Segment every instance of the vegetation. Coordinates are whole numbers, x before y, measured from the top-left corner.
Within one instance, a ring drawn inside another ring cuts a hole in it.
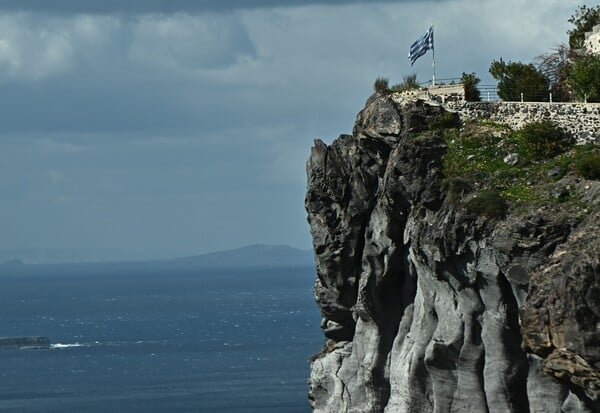
[[[459,177],[453,177],[445,180],[442,185],[442,189],[448,192],[449,198],[451,202],[456,203],[464,196],[472,191],[472,187],[470,182],[466,179]]]
[[[467,122],[461,129],[445,129],[444,134],[447,145],[447,151],[444,158],[443,171],[445,178],[442,188],[447,192],[449,201],[464,208],[467,212],[493,218],[502,218],[509,208],[525,208],[561,204],[573,207],[573,214],[584,213],[577,196],[568,189],[568,185],[560,183],[563,178],[570,182],[568,176],[576,174],[588,179],[600,179],[600,149],[594,145],[573,145],[568,135],[554,124],[546,121],[533,123],[515,132],[506,126],[484,120]],[[509,164],[505,159],[512,154],[517,154],[517,164]]]
[[[505,218],[508,208],[506,202],[496,191],[490,190],[486,190],[482,191],[472,198],[465,204],[466,210],[470,213],[478,215],[483,215],[492,218]]]
[[[571,64],[575,54],[565,45],[559,45],[549,52],[538,56],[534,59],[534,63],[537,69],[548,78],[553,101],[558,102],[563,102],[570,101],[571,97],[570,89],[568,82],[570,75]]]
[[[576,96],[581,100],[596,102],[600,101],[600,55],[595,55],[588,54],[577,57],[572,64],[568,81],[568,83]]]
[[[391,91],[393,92],[400,93],[406,91],[417,89],[420,87],[417,81],[417,74],[412,74],[403,77],[403,81],[400,83],[392,86]]]
[[[574,159],[574,166],[577,173],[586,179],[591,180],[600,180],[600,154],[596,151],[591,152],[586,152],[579,155]]]
[[[600,5],[591,7],[582,4],[568,20],[574,27],[568,31],[569,44],[556,46],[552,51],[536,56],[534,63],[506,62],[501,58],[491,62],[489,72],[498,82],[498,96],[504,101],[548,101],[551,93],[554,102],[564,102],[576,99],[594,102],[600,101],[600,55],[593,55],[582,53],[586,32],[590,32],[596,24],[600,24]],[[404,77],[402,82],[390,87],[387,78],[377,78],[374,84],[375,93],[403,92],[419,88],[416,73]],[[465,100],[470,101],[480,101],[480,92],[477,87],[481,80],[475,74],[462,72],[461,82],[465,87]]]
[[[548,207],[557,207],[574,218],[580,217],[596,207],[584,203],[578,177],[590,180],[600,180],[600,147],[596,145],[575,145],[571,137],[555,123],[545,120],[531,123],[516,132],[506,126],[487,120],[466,122],[460,129],[449,124],[443,131],[447,146],[443,167],[444,179],[442,189],[447,192],[449,201],[463,208],[468,213],[498,219],[503,218],[509,209]],[[600,22],[600,5],[592,7],[581,6],[568,21],[575,27],[568,32],[570,44],[558,46],[548,53],[538,56],[532,64],[499,60],[492,61],[489,71],[498,82],[498,96],[507,101],[520,101],[522,92],[524,101],[546,101],[552,92],[553,101],[569,101],[574,99],[600,101],[600,56],[582,52],[584,35]],[[467,100],[478,100],[477,87],[479,80],[474,74],[463,73],[461,81],[465,86]]]
[[[389,93],[389,82],[387,78],[378,77],[375,81],[373,86],[376,93]]]
[[[543,101],[548,99],[549,87],[549,79],[532,64],[525,64],[518,62],[506,62],[501,58],[492,62],[489,71],[494,78],[499,81],[498,86],[498,94],[500,98],[506,101],[517,101],[521,100],[521,95],[525,101]]]
[[[552,158],[568,149],[572,143],[570,136],[556,124],[553,121],[543,120],[526,124],[518,133],[520,155],[530,160],[537,161]]]
[[[600,101],[600,56],[591,55],[580,50],[584,47],[585,33],[592,31],[594,26],[600,24],[600,5],[591,7],[581,5],[568,20],[574,27],[568,31],[568,45],[559,45],[549,52],[536,57],[533,64],[527,64],[519,62],[504,62],[502,58],[497,61],[492,61],[489,71],[498,82],[498,94],[501,99],[509,101],[517,101],[521,99],[521,92],[525,101],[547,101],[551,92],[553,101],[570,101],[574,99],[593,101]]]
[[[417,74],[412,74],[410,75],[404,76],[402,82],[391,87],[389,85],[389,81],[387,78],[379,77],[375,80],[373,87],[375,92],[383,94],[395,93],[399,93],[420,88],[420,86],[417,82]]]
[[[444,129],[457,128],[461,126],[460,118],[458,114],[454,112],[446,111],[441,115],[432,123],[431,127],[434,129]]]
[[[464,86],[465,90],[465,101],[479,101],[481,100],[480,96],[480,92],[476,86],[480,83],[480,79],[473,73],[468,74],[463,72],[461,78],[461,82]]]

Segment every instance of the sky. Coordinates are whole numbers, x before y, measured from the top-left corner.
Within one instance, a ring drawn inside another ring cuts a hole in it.
[[[342,133],[351,132],[355,117],[372,91],[374,78],[387,77],[392,85],[413,72],[421,82],[431,78],[431,53],[421,58],[411,67],[407,55],[409,46],[435,21],[436,78],[459,78],[462,72],[475,72],[485,85],[493,83],[487,71],[493,58],[530,62],[534,57],[567,40],[568,19],[580,4],[595,5],[593,1],[557,0],[425,0],[367,1],[335,0],[0,0],[0,205],[0,261],[19,257],[27,262],[83,260],[113,260],[186,256],[252,244],[284,244],[309,250],[311,242],[303,204],[306,182],[305,165],[313,140],[318,137],[328,143]]]

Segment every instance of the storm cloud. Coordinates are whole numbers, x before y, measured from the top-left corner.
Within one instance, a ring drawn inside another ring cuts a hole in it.
[[[411,67],[407,57],[408,46],[435,21],[437,78],[458,78],[462,72],[475,72],[486,83],[493,82],[487,72],[492,58],[528,61],[566,39],[567,20],[575,7],[561,0],[507,0],[502,2],[469,0],[365,2],[355,1],[113,1],[0,1],[0,158],[0,201],[4,212],[1,217],[0,260],[27,256],[14,256],[19,247],[87,251],[80,256],[111,259],[97,251],[121,251],[120,257],[165,257],[192,254],[255,243],[284,244],[309,249],[310,241],[303,208],[306,160],[315,137],[329,142],[339,134],[351,131],[356,114],[372,91],[373,79],[383,75],[393,83],[414,72],[423,83],[431,78],[431,55],[424,56]]]
[[[233,10],[281,7],[292,7],[312,5],[326,5],[335,6],[365,3],[359,0],[104,0],[100,1],[96,0],[20,0],[16,2],[12,0],[0,0],[0,9],[16,11],[21,10],[50,12],[58,14],[69,13],[99,13],[103,14],[118,13],[131,13],[135,14],[146,13],[165,13],[188,12],[192,13],[211,12],[228,12]],[[380,0],[371,3],[401,3],[413,2],[417,0]],[[425,0],[429,2],[437,2],[450,0]]]

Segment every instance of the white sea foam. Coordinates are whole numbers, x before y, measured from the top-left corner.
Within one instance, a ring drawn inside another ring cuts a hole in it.
[[[86,346],[82,344],[75,342],[77,343],[70,343],[66,344],[60,343],[51,344],[51,348],[59,349],[75,347],[79,347]]]

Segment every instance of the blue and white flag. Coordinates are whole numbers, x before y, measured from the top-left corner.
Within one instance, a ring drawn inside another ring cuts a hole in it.
[[[433,50],[434,46],[433,33],[433,24],[427,32],[411,45],[408,57],[409,57],[412,66],[417,59],[425,54],[429,49]]]

